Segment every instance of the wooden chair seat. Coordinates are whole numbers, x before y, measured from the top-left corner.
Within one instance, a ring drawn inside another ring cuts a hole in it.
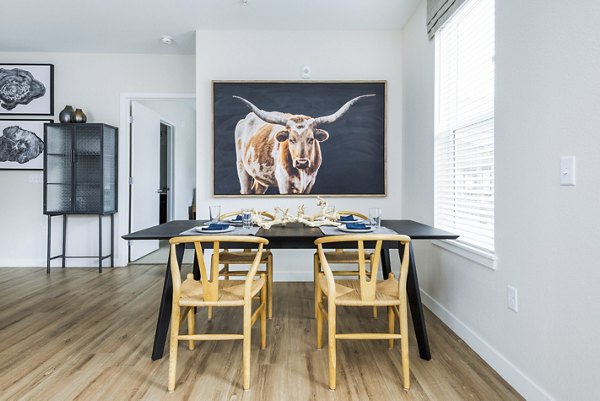
[[[329,382],[330,389],[335,390],[337,364],[336,360],[338,340],[387,340],[389,348],[393,348],[395,339],[400,341],[403,387],[408,390],[410,385],[406,283],[409,263],[409,248],[410,238],[404,235],[390,234],[353,234],[351,235],[325,236],[314,241],[317,249],[315,273],[316,336],[318,349],[323,347],[323,320],[327,320],[327,331]],[[365,332],[339,333],[337,324],[338,306],[353,307],[368,307],[387,306],[388,328],[387,332]],[[341,252],[324,252],[324,246],[355,242],[356,246],[358,258],[356,271],[351,273],[358,276],[356,280],[338,279],[335,271],[331,269],[329,258]],[[400,249],[404,249],[401,256],[401,264],[398,280],[392,274],[385,280],[376,280],[383,245],[386,241],[395,244]],[[373,252],[367,255],[365,251],[365,243],[374,243],[375,245]],[[395,324],[397,318],[401,332],[396,333]]]
[[[221,263],[226,264],[250,264],[253,262],[256,252],[240,251],[235,251],[228,250],[220,252],[220,259]],[[266,263],[268,259],[272,254],[270,250],[264,250],[261,259],[261,263]]]
[[[216,305],[225,306],[240,306],[244,304],[244,290],[245,282],[242,280],[219,280],[219,284],[218,297],[216,301],[206,301],[204,298],[204,290],[201,281],[194,280],[192,274],[188,274],[188,278],[181,283],[181,292],[179,304],[182,306],[212,306]],[[252,282],[251,291],[251,296],[253,297],[258,294],[265,283],[265,279],[261,278]]]
[[[335,304],[342,306],[381,306],[400,305],[398,282],[393,276],[387,280],[377,280],[376,286],[374,300],[366,301],[361,298],[361,294],[360,281],[356,280],[336,280],[336,293]],[[321,288],[323,288],[323,295],[328,297],[327,282],[325,276],[321,276],[320,280]]]
[[[359,262],[359,252],[354,250],[339,249],[335,249],[335,251],[330,251],[324,252],[330,265],[339,264],[351,264],[356,265],[349,269],[332,269],[333,274],[337,276],[352,276],[356,277],[359,275],[359,271],[356,266]],[[314,254],[314,280],[315,286],[314,290],[315,302],[315,309],[314,313],[316,319],[317,313],[317,301],[316,297],[317,291],[317,280],[318,274],[322,272],[319,261],[319,257],[317,253]],[[368,217],[361,213],[353,211],[338,211],[339,216],[352,215],[366,221]],[[364,258],[366,261],[370,261],[370,254],[363,252]],[[378,314],[376,306],[373,306],[373,317],[376,318]]]
[[[223,249],[219,255],[220,262],[223,266],[219,271],[219,276],[224,277],[226,281],[231,277],[245,276],[248,271],[247,267],[235,268],[231,268],[236,265],[251,265],[257,252],[245,250],[235,251],[228,249]],[[267,289],[267,315],[269,319],[272,318],[273,312],[273,255],[271,251],[265,248],[262,253],[260,263],[265,268],[259,268],[258,273],[265,273],[267,277],[266,287]],[[239,215],[242,212],[240,210],[226,213],[220,215],[218,219],[222,220]],[[274,216],[267,212],[262,211],[258,213],[269,219],[274,219]],[[208,318],[212,320],[212,308],[208,307]]]
[[[264,246],[268,244],[268,240],[260,237],[223,235],[213,236],[183,236],[170,238],[170,273],[173,285],[171,322],[170,323],[170,344],[168,390],[171,392],[175,391],[178,347],[180,341],[187,341],[189,350],[194,350],[196,341],[220,340],[242,340],[243,378],[243,387],[246,391],[250,386],[251,329],[256,321],[260,319],[260,349],[266,348],[267,296],[267,273],[257,274],[263,255]],[[243,333],[195,333],[196,308],[205,306],[209,311],[214,307],[235,307],[241,307]],[[244,280],[220,280],[219,270],[221,265],[220,256],[223,250],[221,243],[242,243],[246,246],[253,247],[256,251],[247,253],[254,255],[254,259],[250,262],[250,266],[244,274]],[[179,262],[176,255],[176,246],[193,245],[201,280],[194,280],[193,274],[188,274],[186,279],[182,281]],[[208,248],[212,243],[212,253],[208,267],[204,259],[204,247]],[[183,334],[180,329],[187,319],[187,334]],[[259,302],[257,307],[253,312],[253,300],[258,296]]]
[[[359,255],[357,251],[339,250],[335,250],[337,251],[325,252],[327,259],[330,264],[356,263],[358,263]],[[369,254],[365,252],[364,255],[367,260],[369,259]],[[358,273],[353,274],[357,275]]]

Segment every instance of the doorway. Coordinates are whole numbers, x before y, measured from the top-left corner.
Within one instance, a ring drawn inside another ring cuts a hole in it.
[[[175,191],[173,179],[173,148],[174,126],[164,121],[161,121],[159,130],[160,140],[160,167],[159,190],[159,223],[162,224],[167,222],[173,220],[173,194]]]
[[[131,232],[173,220],[188,219],[188,210],[196,184],[195,171],[195,144],[196,128],[195,99],[191,97],[175,98],[171,99],[167,98],[137,97],[133,96],[122,99],[122,111],[127,106],[129,117],[126,126],[128,135],[129,149],[127,162],[129,179],[128,186],[122,193],[128,193],[126,232]],[[159,248],[159,241],[129,241],[125,246],[126,263],[137,260]]]

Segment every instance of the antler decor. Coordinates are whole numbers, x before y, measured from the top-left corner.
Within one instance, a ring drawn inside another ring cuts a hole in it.
[[[301,223],[311,227],[318,227],[327,225],[336,227],[342,225],[337,220],[339,219],[339,215],[333,208],[329,207],[328,202],[320,197],[319,196],[317,204],[320,208],[320,210],[317,214],[309,215],[305,215],[305,208],[303,204],[298,207],[297,215],[290,214],[289,209],[284,210],[279,207],[275,207],[274,220],[264,220],[260,213],[254,211],[252,218],[252,222],[262,228],[269,229],[275,225],[280,225],[284,226],[288,223]]]

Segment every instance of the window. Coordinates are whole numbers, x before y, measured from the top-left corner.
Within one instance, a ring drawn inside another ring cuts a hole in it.
[[[436,55],[436,113],[435,136],[435,226],[459,234],[459,242],[486,254],[494,254],[494,77],[495,29],[494,0],[468,0],[435,35]]]

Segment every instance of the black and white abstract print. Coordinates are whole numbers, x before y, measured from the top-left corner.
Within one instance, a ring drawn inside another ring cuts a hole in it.
[[[44,123],[52,120],[0,120],[0,169],[21,169],[34,170],[43,169],[43,154],[45,147],[43,140]]]
[[[0,68],[0,106],[7,110],[12,110],[19,104],[27,105],[33,100],[43,96],[47,92],[43,83],[35,79],[32,74],[28,71],[17,68],[11,69]]]
[[[51,114],[53,111],[52,90],[53,70],[53,65],[20,65],[0,64],[0,114]]]

